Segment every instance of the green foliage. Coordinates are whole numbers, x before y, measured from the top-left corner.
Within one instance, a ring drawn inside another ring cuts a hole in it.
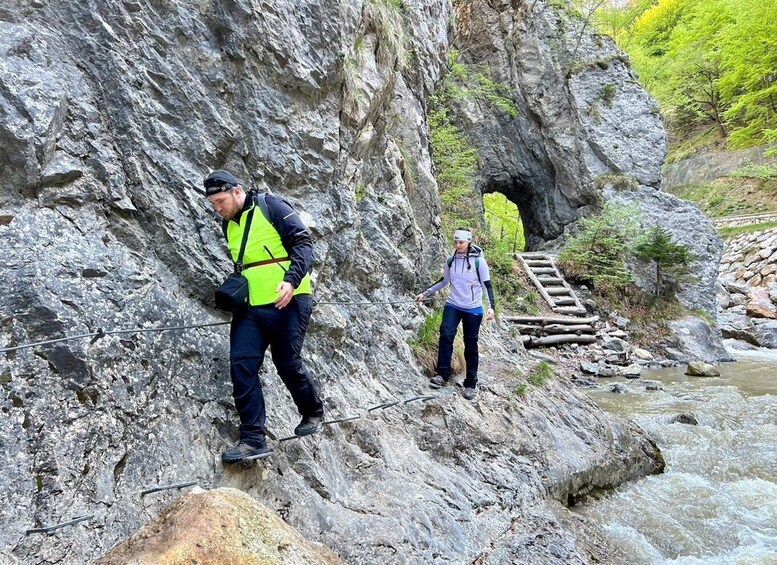
[[[415,350],[420,349],[434,349],[437,345],[439,332],[438,331],[442,321],[443,309],[438,307],[428,316],[425,319],[419,328],[417,337],[409,342],[410,347]]]
[[[634,0],[621,7],[615,2],[608,0],[597,12],[597,22],[601,29],[615,37],[621,47],[628,52],[641,81],[660,102],[671,129],[682,138],[690,136],[701,127],[712,125],[718,136],[734,148],[777,142],[777,8],[777,0]]]
[[[777,178],[777,167],[765,165],[757,165],[749,164],[731,173],[731,176],[743,178],[751,178],[765,180]]]
[[[730,176],[718,178],[712,181],[687,184],[672,188],[671,192],[681,198],[697,203],[704,213],[711,217],[722,217],[730,215],[763,213],[777,210],[777,176],[772,177],[769,168],[752,168],[748,166],[737,171]]]
[[[528,387],[527,383],[519,383],[515,388],[515,392],[517,395],[522,397],[525,396],[528,391]]]
[[[530,373],[528,380],[530,383],[536,386],[541,386],[554,376],[555,370],[552,364],[547,361],[540,361],[535,370]]]
[[[602,89],[599,96],[601,99],[608,107],[612,105],[613,100],[617,91],[615,84],[606,84]]]
[[[402,11],[404,4],[403,0],[367,0],[364,5],[364,17],[368,26],[374,30],[378,39],[377,52],[377,59],[380,63],[396,69],[403,69],[408,60],[408,38]]]
[[[431,109],[428,119],[433,158],[437,171],[437,178],[443,210],[443,230],[450,233],[456,226],[476,223],[478,210],[473,204],[475,194],[473,190],[477,169],[478,153],[463,133],[451,122],[448,109],[441,107]]]
[[[773,228],[777,227],[777,222],[766,222],[764,223],[756,224],[747,226],[729,227],[720,228],[718,231],[721,237],[728,239],[744,233],[749,233]]]
[[[617,191],[621,191],[630,190],[638,188],[639,184],[634,178],[625,174],[607,173],[599,176],[595,181],[595,185],[597,189],[612,188]]]
[[[597,298],[597,303],[604,311],[617,311],[633,322],[633,326],[637,329],[631,330],[630,337],[636,343],[642,345],[650,344],[669,336],[672,334],[668,322],[688,315],[687,310],[679,303],[675,297],[664,297],[645,292],[634,285],[629,285],[617,293],[602,295]]]
[[[429,99],[428,121],[430,133],[430,139],[443,208],[443,229],[448,232],[460,225],[474,225],[479,223],[479,195],[473,190],[478,168],[478,152],[456,124],[452,114],[452,107],[456,101],[475,98],[480,99],[511,116],[518,115],[518,109],[511,97],[511,89],[486,76],[487,68],[475,68],[462,62],[459,51],[451,50],[448,55],[447,67],[448,71],[437,90]]]
[[[517,106],[510,96],[511,91],[508,87],[489,78],[483,74],[479,73],[476,77],[478,81],[478,86],[476,90],[476,94],[484,97],[492,106],[501,110],[512,117],[516,117],[519,113]]]
[[[512,97],[514,91],[506,85],[494,80],[488,76],[489,70],[488,66],[473,67],[461,62],[460,52],[454,49],[448,53],[448,72],[444,78],[441,86],[435,95],[437,101],[459,100],[467,98],[472,99],[482,99],[494,108],[498,109],[513,117],[519,115],[519,110]]]
[[[713,327],[717,326],[717,319],[705,311],[700,309],[696,309],[692,311],[693,315],[704,320],[707,324]]]
[[[362,183],[357,183],[355,190],[355,198],[357,202],[361,202],[366,195],[368,190],[366,185]]]
[[[492,275],[492,279],[501,310],[523,311],[522,305],[525,300],[526,289],[515,272],[515,264],[512,254],[524,251],[525,245],[523,226],[517,206],[500,193],[491,193],[483,196],[483,200],[487,229],[487,235],[480,237],[479,241],[485,249]]]
[[[631,206],[619,206],[608,202],[599,214],[583,218],[578,221],[579,232],[571,238],[559,256],[558,266],[571,278],[578,281],[590,283],[601,294],[618,291],[631,283],[632,277],[625,264],[625,259],[637,232],[639,216],[639,210]]]
[[[674,294],[678,284],[684,280],[690,272],[690,265],[694,258],[688,247],[675,242],[671,234],[667,229],[660,226],[654,226],[640,238],[634,249],[634,256],[641,261],[653,264],[655,271],[655,296],[670,296]]]
[[[492,237],[508,244],[508,251],[512,253],[522,252],[525,247],[525,237],[520,213],[516,205],[501,193],[491,193],[483,196],[483,201],[487,228]]]

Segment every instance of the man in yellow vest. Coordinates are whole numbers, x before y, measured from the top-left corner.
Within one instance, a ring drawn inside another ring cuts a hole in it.
[[[266,445],[265,430],[266,413],[261,383],[257,374],[269,345],[273,361],[280,376],[295,402],[302,419],[294,432],[299,436],[316,433],[323,416],[323,406],[312,379],[305,368],[300,354],[313,305],[310,276],[313,248],[309,232],[292,206],[277,196],[245,190],[231,173],[217,169],[204,180],[205,194],[223,221],[222,225],[233,261],[237,262],[245,228],[249,224],[243,260],[243,275],[248,281],[250,306],[244,311],[233,315],[230,336],[230,368],[235,404],[241,420],[239,443],[222,454],[223,463],[233,463],[263,456],[271,451]]]

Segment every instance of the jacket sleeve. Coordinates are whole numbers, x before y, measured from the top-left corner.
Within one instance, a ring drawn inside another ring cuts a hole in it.
[[[313,248],[312,240],[308,230],[297,213],[287,201],[274,195],[267,194],[265,198],[270,221],[273,226],[279,234],[283,245],[289,255],[291,263],[285,275],[283,280],[292,284],[295,289],[299,286],[304,276],[312,270]]]
[[[479,266],[479,273],[483,288],[485,289],[489,302],[490,308],[495,309],[495,301],[493,287],[490,278],[490,270],[486,262],[485,258],[482,258]]]
[[[433,294],[442,289],[448,285],[450,281],[450,268],[448,265],[447,260],[444,265],[443,276],[436,282],[422,293],[426,299]]]

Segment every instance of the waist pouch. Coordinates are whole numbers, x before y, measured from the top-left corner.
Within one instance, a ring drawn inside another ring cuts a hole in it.
[[[241,274],[244,269],[243,260],[245,249],[251,226],[253,215],[255,208],[252,208],[248,213],[237,260],[235,264],[235,271],[229,275],[226,279],[215,291],[215,304],[218,309],[234,313],[239,313],[247,309],[250,305],[248,280]]]
[[[225,311],[236,313],[246,310],[250,305],[248,280],[242,274],[236,273],[232,273],[226,279],[215,291],[215,304],[218,309]]]

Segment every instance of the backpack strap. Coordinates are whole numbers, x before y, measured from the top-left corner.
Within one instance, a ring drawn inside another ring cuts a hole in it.
[[[277,227],[273,223],[270,217],[269,212],[265,198],[267,193],[257,193],[254,198],[254,203],[260,210],[267,221],[270,222],[273,227]],[[227,240],[227,232],[230,220],[223,219],[221,223],[222,233]]]
[[[266,193],[257,193],[255,197],[255,203],[262,213],[266,220],[272,224],[272,220],[270,218],[269,212],[266,201]]]
[[[248,239],[250,232],[253,216],[254,211],[253,209],[248,212],[248,214],[239,251],[237,260],[235,264],[235,272],[240,273],[244,270],[243,260]]]

